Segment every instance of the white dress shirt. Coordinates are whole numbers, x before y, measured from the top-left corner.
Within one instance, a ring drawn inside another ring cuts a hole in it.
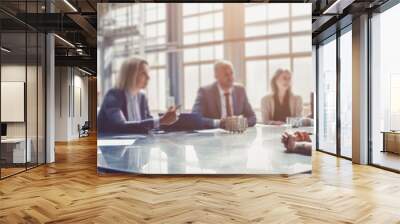
[[[141,119],[140,108],[140,104],[138,94],[134,95],[126,91],[127,105],[128,121],[135,121],[137,122],[143,120]]]
[[[140,109],[140,101],[139,96],[138,94],[134,95],[127,91],[124,93],[126,94],[127,104],[128,121],[140,122],[142,119]],[[159,128],[159,118],[155,118],[154,121],[154,128]]]
[[[225,92],[224,91],[218,83],[218,88],[220,97],[221,107],[220,109],[221,113],[221,119],[227,117],[227,113],[225,96]],[[232,87],[228,89],[229,95],[229,103],[231,108],[232,116],[233,114],[233,99],[232,97],[233,87]],[[214,122],[214,127],[217,128],[220,126],[220,119],[215,119]]]

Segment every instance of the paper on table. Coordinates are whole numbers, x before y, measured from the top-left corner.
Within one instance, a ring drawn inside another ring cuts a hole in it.
[[[108,139],[104,140],[98,140],[98,146],[126,146],[134,144],[134,142],[137,140],[135,139]]]
[[[209,129],[197,130],[194,132],[201,133],[227,133],[227,131],[223,129],[219,128],[215,128],[217,129]]]
[[[117,135],[111,136],[111,139],[133,139],[142,138],[146,138],[146,135],[132,134],[128,135]]]

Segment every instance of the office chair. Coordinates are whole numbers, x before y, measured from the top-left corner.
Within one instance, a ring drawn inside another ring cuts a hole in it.
[[[90,125],[89,121],[85,121],[85,122],[80,128],[80,125],[78,125],[79,138],[82,137],[87,137],[89,135]]]

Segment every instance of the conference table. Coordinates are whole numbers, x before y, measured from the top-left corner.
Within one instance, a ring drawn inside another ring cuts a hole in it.
[[[287,153],[281,141],[282,132],[306,131],[313,132],[313,127],[301,128],[291,128],[284,126],[271,126],[258,124],[254,127],[248,128],[244,133],[230,133],[221,129],[212,129],[186,132],[152,133],[145,135],[125,135],[109,137],[100,137],[98,141],[97,159],[98,173],[118,172],[138,174],[232,174],[279,174],[288,175],[311,172],[311,156],[293,153]]]

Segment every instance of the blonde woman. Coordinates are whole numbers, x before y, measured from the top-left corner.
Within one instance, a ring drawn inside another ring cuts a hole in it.
[[[138,57],[134,57],[128,59],[122,64],[116,86],[108,91],[104,99],[98,115],[98,129],[99,134],[118,134],[141,133],[146,133],[151,129],[156,129],[161,125],[169,125],[177,121],[176,108],[172,107],[160,118],[154,118],[150,115],[147,98],[141,90],[146,87],[150,78],[149,73],[149,64],[145,59]]]
[[[281,125],[286,123],[286,117],[298,117],[302,116],[303,110],[303,103],[301,97],[293,94],[291,89],[292,85],[292,73],[288,70],[278,69],[271,80],[271,84],[272,94],[267,95],[263,97],[261,101],[261,105],[262,119],[264,124],[277,125]]]

